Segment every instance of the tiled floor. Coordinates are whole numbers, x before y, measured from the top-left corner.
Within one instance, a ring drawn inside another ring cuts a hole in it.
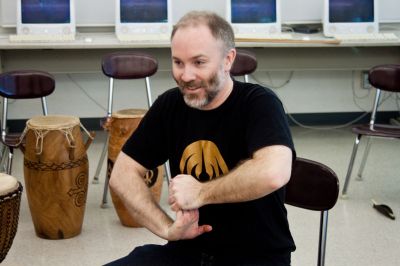
[[[338,266],[351,265],[376,266],[376,265],[389,266],[399,265],[400,229],[399,220],[391,220],[385,217],[372,208],[371,199],[390,205],[398,219],[400,215],[400,141],[375,139],[371,151],[365,171],[365,179],[362,183],[351,179],[348,199],[340,199],[329,215],[328,236],[326,255],[326,265]],[[22,199],[18,231],[11,248],[2,265],[18,266],[33,265],[100,265],[125,255],[137,245],[148,243],[162,243],[166,242],[142,228],[134,229],[121,226],[110,199],[110,208],[100,208],[104,179],[105,167],[103,167],[100,184],[90,184],[82,233],[78,236],[64,240],[44,240],[35,235],[25,192]],[[296,127],[292,130],[298,156],[320,161],[331,167],[338,175],[342,186],[354,138],[348,129],[318,131]],[[292,254],[292,265],[307,266],[316,264],[319,221],[319,213],[288,206],[289,220],[298,249]],[[105,137],[103,131],[98,133],[88,152],[90,164],[90,176],[93,176]],[[17,150],[15,158],[13,174],[23,183],[22,154]],[[166,209],[165,184],[161,202]],[[357,159],[354,172],[358,169]],[[363,144],[359,153],[359,158],[363,148]]]

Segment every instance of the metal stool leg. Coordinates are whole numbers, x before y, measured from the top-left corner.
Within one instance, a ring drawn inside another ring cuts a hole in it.
[[[12,170],[13,154],[13,148],[9,148],[8,158],[7,163],[7,169],[6,173],[9,175],[11,175]]]
[[[103,197],[102,201],[101,208],[107,208],[108,206],[107,202],[108,203],[107,199],[109,183],[109,176],[106,176],[104,184]]]
[[[166,161],[164,165],[165,173],[166,173],[167,183],[169,186],[171,178],[170,166],[169,161]]]
[[[7,172],[7,167],[6,163],[8,159],[8,148],[4,145],[3,144],[1,150],[0,167],[1,171]]]
[[[368,137],[366,146],[359,169],[356,180],[362,180],[362,174],[364,170],[366,164],[367,158],[368,157],[371,145],[371,137]]]
[[[109,179],[110,177],[107,172],[105,176],[104,187],[103,192],[103,196],[102,201],[101,208],[106,208],[108,207],[107,203],[108,203],[107,199],[108,191]],[[110,136],[108,133],[106,138],[101,157],[101,161],[100,170],[103,163],[107,153],[108,145]],[[107,167],[107,171],[108,171],[108,165]],[[98,167],[99,169],[99,166]]]
[[[350,160],[346,176],[345,181],[342,192],[342,197],[345,198],[347,197],[347,192],[348,184],[350,179],[353,166],[355,158],[357,153],[358,145],[360,141],[362,135],[357,135],[353,148],[353,149]]]
[[[317,266],[324,266],[325,264],[325,257],[326,247],[327,233],[328,215],[328,211],[324,211],[321,213],[320,224],[320,228],[319,243],[318,262]]]
[[[107,134],[107,138],[103,146],[102,152],[100,157],[98,163],[94,177],[92,183],[94,184],[98,184],[99,182],[99,176],[101,172],[102,167],[104,162],[105,157],[107,153],[108,144],[109,138],[109,134]]]

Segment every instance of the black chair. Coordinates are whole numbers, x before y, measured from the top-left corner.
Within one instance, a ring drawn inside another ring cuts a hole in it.
[[[232,76],[244,76],[244,80],[245,82],[249,82],[249,75],[255,71],[257,67],[257,60],[255,54],[250,51],[241,49],[237,49],[237,54],[235,60],[231,69],[230,72]]]
[[[8,99],[14,99],[18,100],[23,99],[41,98],[43,114],[47,116],[48,110],[47,112],[46,96],[50,95],[55,90],[55,81],[53,76],[46,72],[31,70],[21,70],[19,71],[11,71],[0,74],[0,94],[3,98],[3,112],[1,124],[1,141],[3,145],[2,158],[2,166],[5,162],[6,152],[8,148],[8,153],[6,165],[6,170],[7,174],[11,175],[13,155],[13,150],[19,146],[21,133],[8,133],[7,127],[8,113]]]
[[[156,73],[158,68],[158,63],[156,59],[150,55],[144,53],[130,52],[113,52],[115,53],[106,54],[102,59],[102,70],[103,74],[109,77],[109,81],[108,104],[106,118],[102,120],[102,124],[112,115],[113,109],[114,83],[114,79],[122,79],[126,80],[137,79],[144,79],[146,88],[148,107],[150,107],[152,103],[150,81],[150,77]],[[97,167],[94,177],[93,183],[98,183],[99,177],[104,160],[107,153],[107,144],[110,138],[107,136]],[[106,176],[104,187],[102,206],[106,206],[107,202],[108,185],[109,181]]]
[[[356,125],[352,128],[352,132],[357,135],[356,137],[351,156],[342,192],[342,197],[347,197],[347,191],[351,175],[359,144],[362,136],[368,136],[366,146],[360,167],[358,173],[358,179],[362,180],[362,175],[370,149],[372,137],[400,139],[400,127],[391,125],[381,124],[375,124],[378,110],[381,91],[400,92],[400,64],[389,64],[387,65],[379,65],[370,69],[368,77],[371,85],[376,88],[376,94],[369,124]]]
[[[297,158],[294,163],[290,180],[286,186],[286,194],[285,203],[297,207],[321,212],[319,235],[318,260],[317,266],[323,266],[325,262],[325,256],[327,236],[328,216],[328,210],[330,209],[336,204],[339,192],[339,182],[336,173],[325,165],[314,161],[301,158]]]

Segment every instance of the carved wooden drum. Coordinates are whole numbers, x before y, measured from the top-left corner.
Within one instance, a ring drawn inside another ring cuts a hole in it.
[[[106,127],[110,134],[108,148],[108,154],[107,175],[109,179],[115,161],[124,144],[138,126],[146,111],[147,110],[135,109],[125,109],[113,113],[111,118],[107,122]],[[160,166],[148,172],[145,177],[146,184],[150,187],[152,194],[156,201],[160,200],[163,177],[163,171],[161,166]],[[123,225],[131,227],[139,227],[142,225],[139,224],[131,217],[120,198],[110,189],[112,200],[118,216]]]
[[[30,211],[37,236],[48,239],[63,239],[73,237],[81,233],[87,196],[89,163],[86,152],[93,138],[85,129],[85,131],[89,136],[87,142],[83,142],[81,126],[78,116],[39,116],[28,120],[24,133],[25,139],[25,144],[22,149],[24,153],[24,170],[25,184]]]
[[[15,236],[17,231],[21,198],[23,188],[20,182],[19,182],[13,177],[4,173],[0,173],[0,263],[4,260],[6,256],[12,245]]]

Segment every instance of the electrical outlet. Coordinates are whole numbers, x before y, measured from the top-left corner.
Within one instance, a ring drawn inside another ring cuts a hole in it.
[[[369,83],[368,76],[368,71],[361,71],[361,88],[364,89],[371,89],[372,87],[373,86]]]

